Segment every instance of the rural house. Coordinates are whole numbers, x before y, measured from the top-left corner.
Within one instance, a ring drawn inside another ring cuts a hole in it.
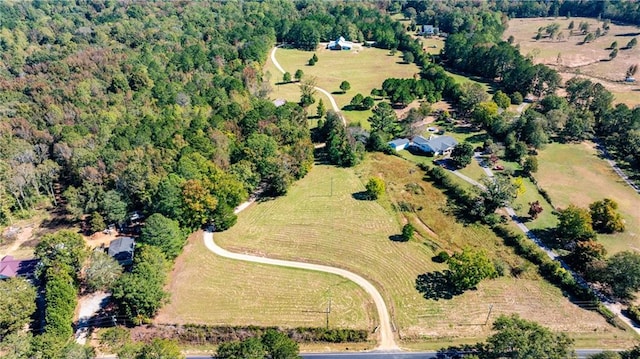
[[[113,258],[118,261],[119,264],[125,266],[133,264],[134,249],[135,243],[133,238],[129,237],[120,237],[112,241],[111,240],[108,250],[108,254]]]
[[[415,147],[426,153],[431,153],[434,155],[446,155],[450,154],[453,149],[458,143],[455,139],[449,136],[433,136],[428,139],[421,136],[416,136],[413,138],[412,145]]]
[[[340,36],[337,40],[329,42],[327,46],[328,49],[333,50],[351,50],[353,47],[353,43],[344,39],[344,37]]]
[[[32,277],[35,271],[38,261],[37,259],[31,259],[23,260],[15,259],[14,257],[7,255],[0,260],[0,280],[14,277],[18,276],[23,277]]]
[[[407,139],[395,139],[387,143],[391,148],[397,152],[398,151],[404,150],[410,143],[411,142]]]

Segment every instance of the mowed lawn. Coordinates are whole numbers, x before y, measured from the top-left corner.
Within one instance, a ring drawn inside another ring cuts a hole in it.
[[[539,152],[539,171],[534,175],[541,187],[547,190],[555,207],[566,208],[570,203],[586,208],[592,202],[606,198],[610,198],[616,201],[626,223],[626,232],[610,235],[599,235],[599,240],[606,248],[610,254],[625,250],[640,250],[640,195],[627,185],[620,178],[603,159],[599,158],[597,152],[592,143],[587,142],[578,144],[550,144],[543,150]]]
[[[380,88],[384,80],[388,78],[410,78],[419,73],[419,68],[414,64],[403,64],[401,57],[401,53],[391,56],[388,50],[363,47],[348,51],[333,51],[325,49],[325,44],[320,44],[315,53],[319,59],[315,66],[308,66],[307,62],[313,56],[314,52],[279,48],[276,52],[276,58],[280,65],[293,76],[298,69],[302,70],[305,76],[313,76],[317,78],[317,85],[333,94],[338,105],[341,109],[350,103],[351,99],[358,93],[368,97],[373,88]],[[271,98],[282,98],[289,101],[298,102],[300,98],[300,91],[298,83],[276,84],[282,81],[282,75],[269,58],[265,66],[265,71],[270,73],[273,90]],[[368,129],[367,117],[371,116],[371,111],[345,111],[345,115],[350,122],[359,123]],[[326,109],[332,109],[329,100],[320,93],[316,93],[316,103],[309,108],[309,115],[315,115],[317,102],[322,97]],[[350,82],[351,89],[343,94],[339,88],[342,81]]]
[[[494,305],[490,321],[498,314],[516,313],[572,335],[605,346],[600,340],[612,340],[617,345],[627,344],[628,336],[612,328],[596,313],[583,310],[568,301],[558,289],[539,278],[534,268],[526,269],[520,278],[506,277],[483,282],[476,291],[470,291],[451,300],[425,300],[415,288],[415,280],[420,273],[445,269],[444,265],[432,262],[431,258],[439,249],[458,250],[468,245],[485,249],[498,260],[510,266],[527,265],[487,229],[480,226],[464,226],[443,211],[446,199],[441,192],[422,180],[423,175],[414,164],[397,157],[374,154],[353,170],[317,164],[306,177],[294,185],[286,196],[254,205],[241,214],[237,223],[232,229],[216,235],[216,241],[222,246],[233,251],[253,253],[278,258],[308,261],[345,268],[366,277],[380,290],[389,307],[400,337],[410,346],[415,342],[466,341],[480,339],[488,335],[490,326],[484,326],[490,305]],[[356,200],[353,195],[364,190],[364,182],[371,176],[381,176],[388,185],[388,198],[376,202]],[[401,225],[408,218],[421,233],[416,240],[404,243],[391,241],[390,236],[399,234]],[[401,200],[412,201],[422,208],[417,214],[405,217],[391,209]],[[411,183],[418,184],[420,193],[413,195],[405,187]]]
[[[168,289],[171,293],[171,302],[164,306],[155,320],[158,323],[191,323],[217,325],[249,325],[295,327],[301,326],[322,327],[327,323],[324,312],[331,298],[330,326],[335,327],[362,329],[371,329],[376,321],[377,315],[372,301],[365,291],[353,283],[341,277],[323,273],[243,262],[219,257],[207,250],[204,245],[201,232],[196,232],[191,236],[183,254],[178,259],[170,277]]]

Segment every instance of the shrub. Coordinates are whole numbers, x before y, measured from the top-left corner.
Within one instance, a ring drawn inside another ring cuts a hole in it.
[[[450,257],[450,255],[445,251],[440,251],[437,255],[432,258],[433,261],[437,263],[445,263]]]

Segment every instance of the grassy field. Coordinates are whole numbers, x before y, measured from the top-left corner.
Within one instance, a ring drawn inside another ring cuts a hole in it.
[[[539,153],[539,172],[534,175],[541,187],[548,191],[556,207],[565,208],[571,203],[586,208],[592,202],[606,198],[610,198],[616,201],[626,223],[627,230],[623,233],[611,235],[600,235],[599,240],[611,254],[624,250],[640,250],[640,198],[638,194],[621,180],[613,171],[607,163],[599,157],[592,143],[570,144],[559,144],[555,143],[549,145]]]
[[[315,66],[308,66],[307,63],[313,52],[290,49],[277,49],[276,57],[281,66],[293,75],[298,68],[303,71],[306,76],[316,76],[318,86],[332,93],[340,108],[348,105],[353,97],[358,93],[368,96],[373,88],[380,88],[384,80],[388,78],[409,78],[420,72],[415,64],[403,64],[401,57],[401,52],[392,57],[387,50],[363,47],[349,51],[335,51],[327,50],[322,43],[315,52],[319,60]],[[291,101],[297,102],[300,97],[299,85],[295,83],[276,85],[282,80],[282,75],[268,58],[265,68],[265,72],[269,72],[273,90],[270,96],[274,98],[281,98]],[[371,115],[371,111],[346,111],[345,115],[350,122],[360,122],[365,126],[366,119]],[[341,82],[347,80],[352,88],[343,94],[339,88]],[[329,99],[322,98],[326,108],[330,109]],[[309,108],[309,115],[315,115],[315,105]],[[315,97],[320,98],[321,94]]]
[[[360,329],[373,327],[377,315],[371,298],[359,286],[336,275],[242,262],[219,257],[208,251],[203,244],[201,232],[191,235],[189,242],[171,274],[168,289],[172,294],[170,303],[163,308],[155,320],[158,323],[196,323],[205,324],[282,326],[286,327],[307,326],[321,327],[325,325],[326,315],[320,312],[326,309],[330,297],[331,301],[330,326]]]
[[[598,27],[602,27],[602,22],[595,19],[583,18],[537,18],[535,19],[513,19],[509,21],[509,26],[503,35],[504,39],[514,35],[514,44],[519,44],[523,55],[532,54],[536,63],[543,63],[555,68],[562,74],[565,80],[576,75],[586,76],[595,81],[600,82],[617,97],[615,101],[627,104],[631,106],[640,104],[640,97],[637,92],[640,88],[639,83],[631,84],[621,82],[628,67],[637,63],[640,56],[640,46],[632,49],[622,49],[633,37],[640,38],[640,32],[636,27],[610,24],[610,29],[608,33],[587,44],[581,44],[586,35],[578,34],[578,24],[584,20],[590,24],[590,31],[594,33]],[[555,23],[560,24],[560,30],[564,35],[565,39],[560,41],[547,39],[535,40],[538,28],[546,26]],[[610,45],[617,40],[619,51],[617,57],[609,62]],[[570,36],[568,25],[572,20],[574,24],[574,36]],[[560,53],[560,61],[557,60]]]
[[[534,268],[517,256],[486,228],[474,225],[464,226],[443,211],[447,199],[441,192],[422,180],[423,174],[414,164],[397,157],[376,154],[354,169],[343,169],[317,164],[308,176],[294,185],[287,196],[255,205],[241,214],[235,227],[215,237],[219,244],[231,250],[282,258],[310,261],[346,268],[366,277],[378,287],[387,301],[400,337],[411,347],[415,342],[426,343],[442,340],[464,341],[480,339],[489,333],[489,326],[483,326],[487,316],[489,305],[493,305],[492,316],[503,313],[516,313],[577,337],[589,338],[594,345],[627,345],[629,336],[612,328],[597,314],[583,310],[568,301],[557,288],[540,279]],[[431,258],[438,250],[458,250],[468,245],[485,249],[508,268],[517,266],[526,268],[519,278],[508,276],[482,283],[477,290],[468,292],[451,300],[426,300],[414,289],[417,274],[444,269],[443,265],[432,262]],[[376,202],[356,200],[352,195],[364,190],[363,183],[371,176],[381,176],[387,184],[388,199]],[[405,243],[393,242],[389,237],[399,234],[401,223],[413,222],[420,234],[417,240]],[[418,209],[415,214],[394,211],[400,201],[412,203]],[[615,344],[605,344],[608,339]]]

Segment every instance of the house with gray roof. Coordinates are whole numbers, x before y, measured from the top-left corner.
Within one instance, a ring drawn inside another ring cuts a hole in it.
[[[395,139],[387,143],[391,148],[397,152],[398,151],[404,150],[408,145],[409,147],[410,141],[407,139]]]
[[[431,153],[434,155],[449,155],[453,149],[458,143],[455,139],[449,136],[432,136],[428,139],[421,136],[415,136],[412,141],[412,146],[417,148],[426,153]]]
[[[119,264],[124,266],[131,265],[133,261],[135,242],[133,238],[129,237],[120,237],[110,242],[108,250],[108,254],[113,258],[118,261]]]
[[[327,46],[328,49],[333,50],[350,50],[354,47],[354,43],[346,40],[345,39],[344,37],[340,36],[339,38],[334,41],[329,42]]]

